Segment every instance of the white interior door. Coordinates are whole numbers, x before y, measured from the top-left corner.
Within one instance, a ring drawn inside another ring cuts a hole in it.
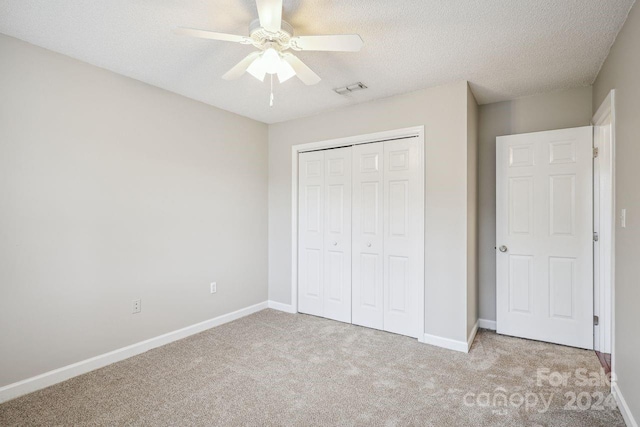
[[[299,194],[298,198],[299,212],[298,275],[298,312],[319,316],[323,316],[324,288],[324,223],[325,219],[324,208],[325,187],[324,176],[324,151],[303,153],[299,154]]]
[[[593,272],[592,127],[578,128],[501,137],[496,138],[496,176],[497,216],[496,221],[497,263],[497,333],[591,349],[593,348]]]
[[[384,195],[383,222],[384,236],[383,263],[384,277],[383,284],[384,330],[417,338],[423,329],[419,323],[425,321],[422,311],[424,295],[424,156],[422,144],[415,138],[384,142],[383,171]]]
[[[352,220],[351,215],[352,197],[352,160],[351,155],[352,147],[346,147],[323,151],[324,155],[325,175],[325,216],[324,249],[324,317],[344,322],[351,323],[352,296],[351,281],[351,260]]]
[[[359,325],[379,329],[384,329],[383,284],[383,246],[384,242],[383,227],[383,189],[384,185],[383,176],[383,160],[384,154],[382,142],[374,143],[353,146],[353,197],[352,216],[353,254],[352,258],[353,274],[353,286],[352,323]]]

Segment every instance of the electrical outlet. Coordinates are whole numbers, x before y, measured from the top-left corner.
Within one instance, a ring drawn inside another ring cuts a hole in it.
[[[141,311],[141,299],[137,299],[132,301],[132,314],[140,313]]]
[[[217,292],[217,286],[216,282],[212,282],[210,285],[210,293],[213,294]]]

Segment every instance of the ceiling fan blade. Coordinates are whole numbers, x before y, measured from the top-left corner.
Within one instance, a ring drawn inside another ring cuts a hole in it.
[[[256,0],[259,18],[261,27],[271,32],[276,32],[280,31],[281,27],[282,18],[283,0]]]
[[[286,53],[282,55],[284,60],[291,65],[297,76],[301,81],[307,85],[312,85],[316,84],[321,80],[319,76],[314,72],[298,58],[294,55],[290,53]]]
[[[230,34],[214,32],[210,31],[183,27],[179,27],[173,30],[175,34],[195,37],[207,39],[219,40],[223,41],[236,42],[246,44],[252,43],[248,37]]]
[[[329,35],[307,36],[300,36],[291,38],[290,43],[292,48],[296,50],[313,51],[336,51],[355,52],[360,50],[364,43],[360,36],[356,34],[351,35]]]
[[[248,67],[259,57],[261,52],[255,51],[248,55],[226,73],[221,77],[226,80],[231,80],[239,78],[243,74],[244,74]]]

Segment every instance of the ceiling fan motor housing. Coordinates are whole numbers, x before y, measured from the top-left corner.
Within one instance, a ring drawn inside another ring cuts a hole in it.
[[[269,43],[275,43],[285,49],[294,33],[293,28],[287,21],[281,21],[281,29],[277,32],[271,32],[261,27],[259,19],[252,21],[249,28],[250,37],[259,45],[263,45]]]

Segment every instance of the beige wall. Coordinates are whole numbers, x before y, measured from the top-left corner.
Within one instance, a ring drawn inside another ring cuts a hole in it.
[[[289,304],[291,288],[291,150],[292,145],[421,125],[425,125],[426,153],[426,289],[426,333],[466,342],[467,225],[467,82],[460,82],[455,84],[432,88],[412,93],[357,105],[306,118],[276,124],[269,126],[269,295],[271,300]]]
[[[0,386],[1,386],[267,300],[267,126],[16,40],[0,34],[0,276]],[[142,298],[142,313],[131,315],[132,299]],[[217,280],[218,294],[209,294],[209,281]]]
[[[583,126],[589,125],[592,115],[592,92],[590,86],[566,91],[547,94],[480,106],[479,119],[479,265],[480,284],[479,293],[480,310],[479,315],[480,319],[495,320],[496,312],[495,300],[496,296],[496,267],[495,240],[496,229],[495,220],[496,216],[495,179],[495,140],[497,136]]]
[[[470,335],[478,319],[478,288],[479,284],[478,269],[478,151],[479,108],[474,96],[468,86],[467,91],[467,163],[468,167],[467,178],[467,336]]]
[[[593,103],[595,112],[612,88],[616,90],[615,118],[616,122],[615,161],[615,202],[618,216],[623,207],[627,210],[627,228],[621,228],[619,218],[616,222],[615,245],[615,319],[614,370],[618,378],[618,385],[636,421],[640,423],[640,364],[638,360],[640,353],[640,335],[638,331],[638,308],[640,304],[640,264],[639,260],[640,244],[640,100],[640,7],[636,4],[632,9],[607,58],[594,85]]]

